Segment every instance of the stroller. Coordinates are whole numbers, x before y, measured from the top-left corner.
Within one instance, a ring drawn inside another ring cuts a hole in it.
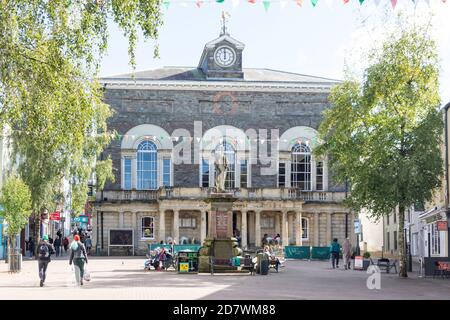
[[[164,248],[159,248],[159,247],[154,250],[150,251],[150,253],[146,255],[148,259],[145,261],[144,266],[144,270],[147,271],[151,270],[151,266],[152,267],[156,270],[166,270],[171,266],[175,269],[176,264],[172,254]]]

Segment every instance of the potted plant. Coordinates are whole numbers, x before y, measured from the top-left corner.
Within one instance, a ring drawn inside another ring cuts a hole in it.
[[[370,264],[370,257],[371,257],[370,253],[366,251],[365,253],[364,251],[363,258],[363,269],[366,270],[367,270]]]

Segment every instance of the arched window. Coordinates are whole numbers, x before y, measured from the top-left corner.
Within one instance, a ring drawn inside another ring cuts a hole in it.
[[[220,159],[221,155],[225,155],[227,162],[228,168],[225,180],[225,190],[235,189],[235,176],[236,170],[235,166],[236,162],[236,153],[234,148],[227,142],[224,141],[216,147],[214,151],[214,159]],[[215,179],[217,176],[217,171],[215,174]]]
[[[137,152],[137,189],[142,190],[157,189],[157,175],[157,147],[153,142],[149,141],[143,141],[138,145]]]
[[[297,144],[292,148],[291,159],[291,187],[296,188],[307,191],[311,190],[311,150],[308,145],[301,143],[303,144]]]

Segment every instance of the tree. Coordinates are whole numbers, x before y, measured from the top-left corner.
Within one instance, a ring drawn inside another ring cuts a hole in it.
[[[381,49],[375,50],[370,54],[370,66],[366,69],[362,83],[349,79],[333,88],[330,97],[332,107],[324,113],[324,119],[319,129],[319,136],[324,142],[314,151],[319,155],[329,155],[332,171],[336,173],[337,180],[344,182],[347,178],[351,186],[351,194],[346,204],[358,212],[365,207],[375,219],[398,210],[399,226],[398,238],[400,258],[400,277],[407,277],[404,231],[404,217],[406,209],[417,203],[423,203],[431,199],[433,190],[439,186],[443,170],[443,164],[440,148],[442,142],[443,120],[438,108],[440,102],[438,92],[438,58],[435,42],[420,27],[402,27],[401,30],[388,36]]]
[[[42,0],[20,1],[0,0],[0,110],[0,126],[7,125],[12,129],[13,153],[19,157],[18,173],[31,191],[32,208],[35,223],[34,238],[39,236],[39,213],[45,208],[52,210],[56,199],[60,197],[62,181],[66,179],[72,182],[74,210],[79,212],[87,197],[87,183],[97,166],[102,168],[102,161],[95,161],[105,146],[109,144],[115,133],[107,130],[107,120],[111,115],[110,107],[102,102],[102,90],[94,79],[98,71],[98,67],[107,47],[108,33],[108,19],[117,23],[129,40],[130,64],[134,66],[134,53],[139,29],[148,39],[157,39],[161,23],[160,0],[86,0],[78,1],[58,0],[50,1]],[[96,175],[101,180],[110,175],[103,170]],[[158,53],[155,45],[154,56]]]
[[[3,212],[0,212],[8,224],[8,253],[13,254],[16,247],[16,239],[22,229],[28,222],[31,212],[31,197],[29,189],[20,178],[12,176],[7,179],[1,190],[0,203],[3,207]],[[10,258],[9,263],[10,267],[9,270],[14,271],[18,271],[16,262],[14,258]]]

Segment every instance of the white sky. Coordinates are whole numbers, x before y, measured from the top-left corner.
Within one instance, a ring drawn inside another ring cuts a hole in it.
[[[441,94],[442,104],[450,103],[450,1],[444,4],[441,0],[429,0],[430,5],[424,0],[419,0],[417,6],[410,0],[398,0],[397,9],[392,10],[389,0],[380,0],[379,6],[375,5],[376,0],[368,0],[361,6],[358,0],[351,0],[345,6],[342,0],[319,0],[316,8],[311,7],[310,0],[303,0],[303,7],[297,6],[294,0],[273,0],[267,13],[260,0],[255,5],[243,0],[227,0],[222,4],[205,1],[199,9],[195,4],[195,0],[171,0],[169,8],[164,10],[164,24],[160,31],[159,43],[160,49],[160,59],[154,59],[152,42],[144,42],[141,37],[136,53],[137,63],[136,71],[168,66],[197,66],[205,43],[220,36],[220,17],[223,9],[232,14],[228,26],[231,36],[244,43],[243,67],[267,68],[339,79],[343,79],[344,61],[354,70],[360,70],[366,66],[359,54],[372,46],[388,28],[389,21],[399,10],[404,9],[418,19],[430,11],[434,13],[434,27],[432,31],[438,43],[441,62]],[[127,50],[127,41],[111,22],[108,55],[104,58],[100,72],[101,76],[131,72]]]

